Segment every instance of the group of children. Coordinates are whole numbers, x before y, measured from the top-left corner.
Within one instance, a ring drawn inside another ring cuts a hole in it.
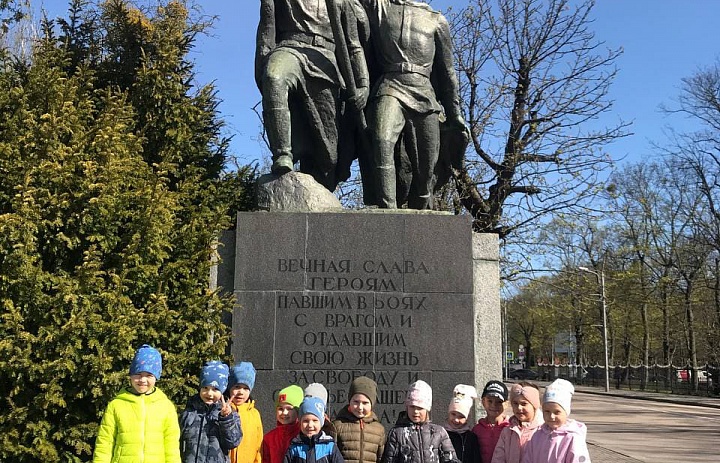
[[[486,414],[473,427],[468,420],[478,395],[474,386],[459,384],[454,388],[445,422],[441,425],[431,422],[432,388],[420,379],[409,386],[404,404],[405,409],[387,433],[373,410],[377,397],[377,384],[364,375],[353,380],[348,393],[349,401],[332,422],[327,415],[327,389],[315,382],[304,389],[296,385],[287,386],[278,393],[275,402],[276,427],[264,435],[260,415],[250,395],[255,383],[255,370],[250,362],[241,362],[231,368],[219,361],[207,362],[202,370],[199,393],[190,398],[178,421],[174,405],[155,385],[161,374],[160,352],[145,344],[137,351],[130,368],[130,387],[123,390],[107,407],[98,432],[93,463],[151,462],[156,463],[498,463],[590,463],[584,424],[569,418],[574,387],[567,381],[559,379],[548,385],[542,395],[538,386],[528,382],[515,383],[509,390],[502,381],[488,381],[479,397]],[[508,419],[504,412],[509,399],[513,414]]]
[[[231,368],[219,361],[209,361],[202,367],[199,391],[189,399],[183,412],[178,416],[175,406],[155,384],[161,378],[162,362],[160,352],[148,345],[143,345],[136,352],[130,367],[130,387],[126,387],[110,402],[103,415],[96,440],[92,463],[261,463],[260,447],[264,438],[260,415],[249,395],[255,383],[256,371],[250,362],[241,362]]]

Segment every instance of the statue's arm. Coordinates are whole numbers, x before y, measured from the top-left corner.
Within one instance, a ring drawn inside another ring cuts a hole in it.
[[[358,109],[364,108],[368,97],[369,89],[369,76],[367,63],[363,46],[359,36],[359,28],[363,28],[367,26],[367,17],[361,7],[352,1],[344,3],[343,20],[344,31],[356,89],[355,104]]]
[[[267,56],[274,48],[276,44],[275,29],[275,9],[274,0],[261,0],[260,5],[260,19],[257,32],[255,62],[255,78],[258,89],[262,92],[262,76],[264,71],[265,61]]]
[[[441,15],[438,22],[438,26],[435,33],[435,44],[434,71],[437,76],[437,84],[436,92],[439,100],[445,111],[446,117],[448,122],[463,127],[465,126],[464,120],[460,106],[459,95],[459,86],[457,76],[453,65],[452,42],[449,25],[445,17]]]

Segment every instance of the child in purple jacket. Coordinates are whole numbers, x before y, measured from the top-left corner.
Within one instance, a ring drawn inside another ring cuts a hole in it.
[[[535,434],[525,448],[522,463],[590,463],[590,458],[586,442],[587,427],[581,422],[567,418],[571,410],[571,400],[574,393],[574,388],[570,382],[562,379],[557,379],[546,388],[543,398],[542,410],[545,422]]]

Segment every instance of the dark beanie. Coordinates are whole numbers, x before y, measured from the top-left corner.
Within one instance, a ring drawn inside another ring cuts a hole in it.
[[[375,405],[377,397],[377,386],[376,382],[369,378],[365,376],[361,376],[354,379],[350,385],[349,394],[349,400],[356,394],[362,394],[366,396],[369,400],[372,405]]]

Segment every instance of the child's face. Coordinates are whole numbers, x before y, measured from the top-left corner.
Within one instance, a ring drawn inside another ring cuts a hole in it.
[[[321,426],[319,418],[316,416],[310,413],[301,416],[300,423],[301,432],[307,437],[311,437],[317,434],[321,431]]]
[[[567,414],[563,408],[563,407],[556,403],[552,402],[544,403],[542,408],[544,421],[550,428],[554,430],[559,428],[565,424],[567,420]]]
[[[297,411],[291,404],[283,403],[276,408],[276,419],[278,423],[285,425],[295,423],[297,420]]]
[[[461,413],[457,411],[450,411],[448,414],[447,422],[450,427],[454,429],[459,429],[463,427],[467,422],[467,417]]]
[[[247,402],[250,394],[250,389],[247,385],[239,383],[235,385],[230,389],[229,396],[232,403],[237,406]]]
[[[427,419],[427,410],[423,408],[417,406],[407,405],[406,409],[409,419],[414,423],[424,423]]]
[[[370,415],[372,409],[372,405],[368,397],[363,394],[354,394],[351,398],[349,404],[349,410],[355,417],[359,418],[363,418]]]
[[[532,422],[535,416],[536,411],[533,405],[527,400],[523,396],[519,396],[512,399],[511,403],[515,417],[521,422]]]
[[[486,417],[487,421],[495,421],[499,416],[503,415],[505,407],[505,402],[501,399],[497,397],[493,396],[484,396],[481,403],[486,412]]]
[[[218,389],[212,386],[205,386],[200,389],[199,394],[202,401],[207,404],[212,404],[220,400],[222,396],[222,392]]]
[[[145,372],[141,372],[130,376],[130,383],[134,390],[139,394],[146,394],[152,391],[155,387],[156,379],[152,374]]]

